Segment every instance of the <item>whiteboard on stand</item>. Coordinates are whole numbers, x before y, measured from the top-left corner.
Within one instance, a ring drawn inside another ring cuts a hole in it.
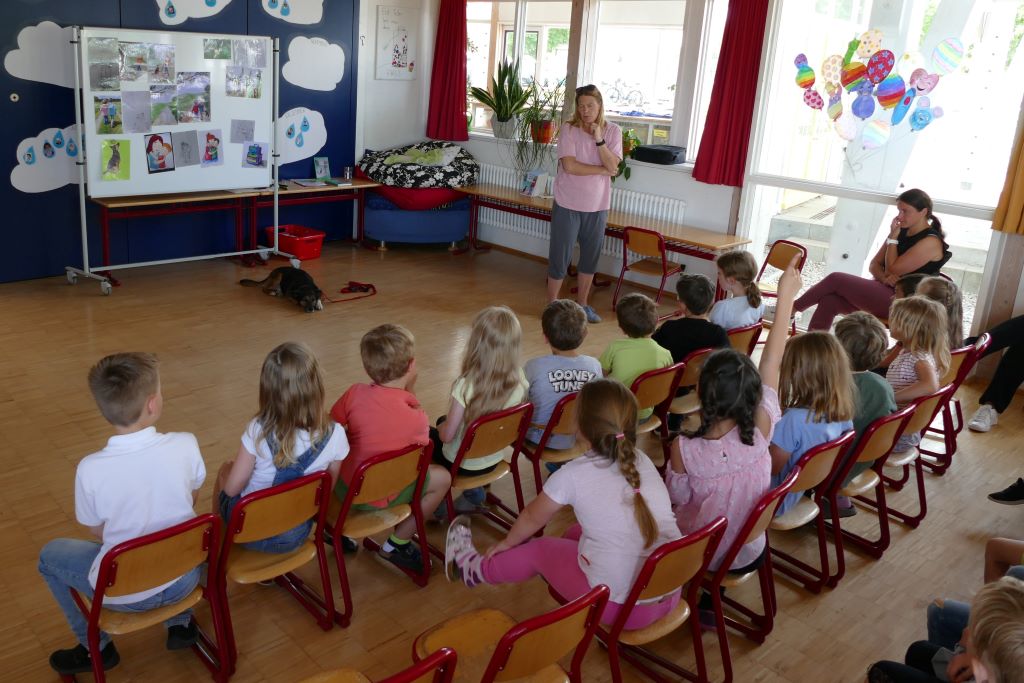
[[[79,41],[87,192],[92,197],[147,195],[268,187],[272,181],[274,53],[270,37],[84,27]]]

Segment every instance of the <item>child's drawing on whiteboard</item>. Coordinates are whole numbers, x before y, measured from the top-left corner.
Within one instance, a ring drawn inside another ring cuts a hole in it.
[[[124,139],[102,139],[101,144],[101,163],[103,170],[100,178],[105,181],[124,181],[130,179],[130,140]]]
[[[266,168],[269,144],[264,142],[246,142],[243,145],[242,167],[246,168]]]
[[[145,136],[145,142],[147,165],[148,170],[150,174],[169,171],[173,171],[175,167],[172,147],[170,143],[171,138],[170,133],[162,133]]]
[[[120,76],[120,81],[134,81],[145,78],[148,71],[148,63],[151,45],[147,43],[119,42]]]
[[[203,152],[201,158],[201,167],[219,166],[223,164],[222,149],[222,137],[220,128],[199,132],[200,141],[203,146]]]
[[[409,80],[415,78],[416,35],[418,31],[418,16],[411,8],[399,7],[378,6],[376,73],[376,79]]]
[[[147,59],[147,65],[150,84],[175,84],[175,46],[164,44],[151,44]]]
[[[259,99],[262,95],[262,70],[239,67],[228,67],[225,71],[225,92],[228,97],[245,97]]]

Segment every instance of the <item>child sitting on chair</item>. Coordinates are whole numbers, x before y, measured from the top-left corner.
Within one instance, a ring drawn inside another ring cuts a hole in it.
[[[337,400],[331,411],[331,417],[345,429],[349,441],[350,453],[342,464],[335,492],[336,497],[343,501],[356,470],[361,463],[375,456],[430,442],[428,419],[413,391],[417,375],[413,335],[403,325],[385,324],[371,329],[361,338],[360,349],[363,366],[372,383],[355,383]],[[421,550],[410,540],[415,531],[415,517],[409,516],[395,527],[394,531],[380,550],[380,555],[397,566],[418,572],[422,566]],[[420,504],[423,510],[431,512],[438,506],[450,487],[451,479],[449,472],[439,465],[429,465]],[[355,507],[359,509],[375,510],[412,502],[415,485],[415,480],[393,498]]]
[[[728,348],[730,343],[726,330],[710,320],[709,315],[714,299],[715,289],[713,284],[706,276],[698,274],[684,274],[679,276],[676,285],[678,301],[677,308],[681,315],[681,318],[667,320],[653,335],[654,341],[670,352],[674,363],[682,362],[691,352],[705,348]]]
[[[63,677],[92,671],[92,665],[87,643],[87,621],[71,596],[70,588],[91,599],[101,560],[107,551],[123,542],[165,529],[195,517],[193,506],[207,472],[195,437],[189,433],[158,433],[154,425],[161,416],[163,403],[157,357],[149,353],[119,353],[101,359],[89,372],[89,386],[102,414],[115,430],[104,448],[82,459],[76,470],[75,495],[76,518],[102,542],[59,538],[48,543],[40,553],[39,570],[80,643],[74,648],[56,651],[50,655],[50,666]],[[194,590],[201,576],[198,567],[170,582],[138,593],[104,598],[103,607],[114,611],[141,612],[180,602]],[[197,639],[197,630],[188,609],[167,620],[167,649],[188,649]],[[119,655],[108,633],[99,633],[103,670],[109,670],[119,664]]]
[[[667,367],[673,362],[671,353],[652,339],[657,323],[657,315],[655,303],[647,296],[637,293],[630,293],[620,299],[615,310],[619,327],[626,334],[628,338],[612,341],[601,356],[600,361],[605,376],[617,379],[629,389],[637,377],[648,371]],[[641,422],[648,419],[653,412],[653,407],[639,411],[638,418]]]

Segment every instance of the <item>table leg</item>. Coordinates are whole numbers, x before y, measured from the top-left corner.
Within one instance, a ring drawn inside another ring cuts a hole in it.
[[[365,216],[365,200],[366,194],[365,189],[360,188],[356,191],[357,213],[356,242],[360,244],[363,242],[365,235],[365,228],[364,224]]]
[[[478,240],[479,225],[478,220],[479,206],[475,195],[471,201],[470,230],[470,237],[469,241],[472,248],[479,251],[490,251],[490,246],[482,246]]]

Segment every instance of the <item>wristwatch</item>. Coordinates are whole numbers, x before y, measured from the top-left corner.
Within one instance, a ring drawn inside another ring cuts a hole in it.
[[[600,140],[602,141],[598,141],[595,143],[597,147],[605,145],[605,140]]]

